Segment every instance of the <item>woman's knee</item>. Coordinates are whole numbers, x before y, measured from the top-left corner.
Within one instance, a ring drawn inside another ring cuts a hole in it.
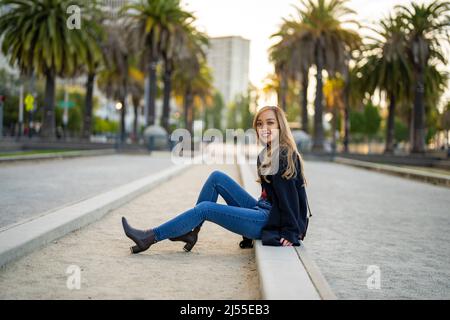
[[[215,181],[222,179],[223,178],[228,176],[223,172],[219,170],[215,170],[210,174],[209,179]]]
[[[211,205],[215,204],[215,202],[209,201],[203,201],[199,203],[193,208],[197,211],[196,212],[204,218],[206,218],[206,215],[211,206]]]

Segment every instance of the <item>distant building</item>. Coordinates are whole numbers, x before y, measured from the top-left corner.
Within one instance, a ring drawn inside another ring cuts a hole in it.
[[[238,36],[223,37],[210,38],[210,47],[207,53],[208,64],[212,69],[214,80],[214,85],[221,93],[224,99],[226,106],[235,99],[239,94],[246,94],[249,86],[249,61],[250,41]]]

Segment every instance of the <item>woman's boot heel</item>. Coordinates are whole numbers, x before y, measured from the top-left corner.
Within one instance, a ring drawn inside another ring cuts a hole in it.
[[[190,252],[194,246],[195,244],[195,242],[191,242],[193,243],[186,243],[184,247],[183,248],[185,252]]]
[[[130,247],[131,254],[136,254],[143,251],[143,250],[140,249],[139,246],[135,245],[137,246],[134,246]]]
[[[190,252],[195,245],[198,239],[198,234],[200,230],[200,227],[196,227],[196,228],[188,233],[178,237],[174,238],[168,238],[172,241],[182,241],[186,243],[184,247],[183,248],[185,252]]]

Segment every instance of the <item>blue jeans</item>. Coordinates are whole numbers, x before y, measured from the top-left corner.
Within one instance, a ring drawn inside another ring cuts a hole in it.
[[[209,177],[205,183],[200,193],[197,203],[195,207],[184,212],[172,219],[153,229],[157,241],[180,236],[186,234],[196,227],[200,225],[205,221],[209,221],[219,225],[234,233],[253,239],[260,239],[262,229],[267,222],[271,206],[269,202],[261,198],[257,200],[249,194],[237,183],[231,178],[221,171],[214,171]],[[225,205],[216,203],[220,194],[227,204]]]

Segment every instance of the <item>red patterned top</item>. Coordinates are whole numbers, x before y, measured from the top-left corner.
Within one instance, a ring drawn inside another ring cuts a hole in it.
[[[262,189],[261,198],[265,199],[266,201],[267,199],[267,194],[265,190],[266,189]]]

